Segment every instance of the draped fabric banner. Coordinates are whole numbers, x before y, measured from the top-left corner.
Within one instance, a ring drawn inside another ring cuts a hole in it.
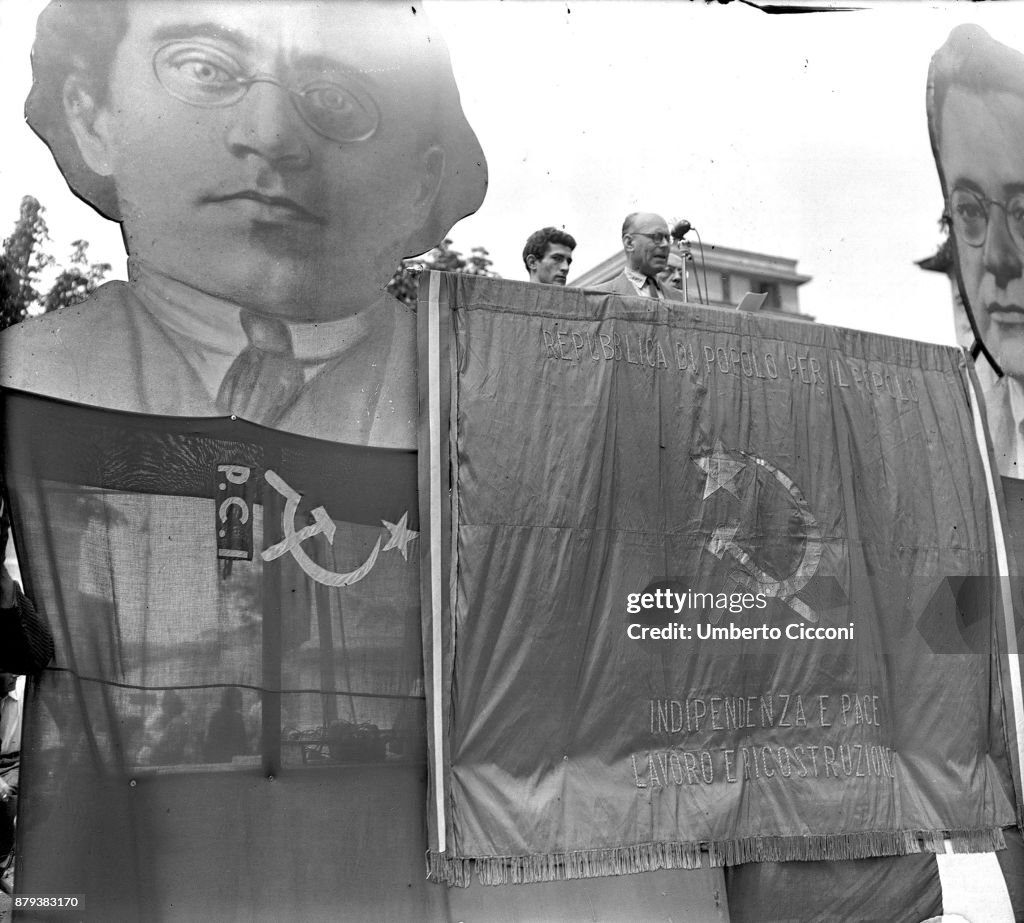
[[[25,894],[82,894],[85,920],[334,920],[340,909],[357,919],[445,919],[439,888],[423,882],[424,722],[418,590],[416,452],[348,446],[297,437],[229,419],[190,420],[117,413],[4,391],[6,482],[26,587],[54,628],[57,652],[29,704],[23,758],[18,881]]]
[[[421,288],[421,519],[430,538],[421,564],[431,754],[430,875],[449,884],[467,885],[475,868],[482,883],[524,882],[760,861],[834,860],[940,851],[945,837],[963,852],[997,849],[1016,812],[998,667],[1003,654],[989,499],[968,396],[969,372],[958,350],[765,316],[467,276],[435,276]]]

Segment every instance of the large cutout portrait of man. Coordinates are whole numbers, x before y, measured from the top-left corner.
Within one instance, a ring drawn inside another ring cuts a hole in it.
[[[1024,222],[1024,54],[994,40],[978,25],[957,26],[933,57],[928,75],[927,108],[930,137],[945,201],[944,221],[948,222],[957,289],[986,361],[1003,373],[985,392],[987,419],[999,472],[1003,477],[1024,478]],[[1024,848],[1018,828],[1004,831],[1007,849],[997,853],[1017,918],[1024,912]]]
[[[34,86],[26,106],[28,122],[47,143],[73,191],[123,227],[131,282],[106,285],[84,306],[14,328],[3,340],[3,382],[10,386],[117,409],[190,416],[235,414],[251,421],[336,440],[410,446],[415,402],[412,316],[382,292],[400,258],[427,251],[459,219],[479,207],[487,183],[484,156],[462,112],[443,41],[420,11],[395,3],[80,1],[47,6],[40,18],[33,54]],[[359,388],[347,387],[358,369]]]
[[[941,181],[961,296],[972,317],[978,338],[1004,374],[986,393],[989,425],[1000,471],[1004,476],[1024,477],[1024,316],[1024,55],[994,40],[978,25],[957,26],[933,58],[928,79],[928,117],[931,140]]]

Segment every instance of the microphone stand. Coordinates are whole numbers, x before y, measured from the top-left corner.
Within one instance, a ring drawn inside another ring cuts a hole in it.
[[[682,239],[675,241],[674,249],[680,257],[682,262],[681,271],[683,286],[684,303],[689,303],[688,292],[688,280],[687,261],[692,261],[692,255],[689,243]]]
[[[684,302],[689,303],[688,292],[688,262],[692,262],[692,254],[689,243],[685,241],[681,241],[679,247],[682,263],[683,289],[684,295]]]

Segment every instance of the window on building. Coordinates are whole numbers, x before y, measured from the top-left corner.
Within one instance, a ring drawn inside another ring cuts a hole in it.
[[[769,309],[780,310],[781,306],[779,287],[777,283],[762,280],[752,279],[750,291],[757,293],[763,293],[768,295],[764,306]]]

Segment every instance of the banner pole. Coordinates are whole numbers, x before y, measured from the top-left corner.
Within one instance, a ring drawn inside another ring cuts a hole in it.
[[[446,828],[445,824],[443,724],[444,720],[443,700],[442,601],[442,499],[440,383],[440,321],[439,298],[440,275],[432,271],[429,275],[428,313],[428,364],[430,487],[430,558],[431,652],[432,664],[431,679],[433,758],[432,774],[439,856],[446,851]]]
[[[999,577],[1000,593],[1006,639],[1016,753],[1015,786],[1019,798],[1024,781],[1020,774],[1024,763],[1024,694],[1022,694],[1020,654],[1018,648],[1011,592],[1009,562],[1000,507],[1000,497],[996,490],[995,479],[991,464],[987,434],[973,374],[969,368],[966,377],[976,438],[981,455],[989,498]],[[1021,809],[1018,805],[1018,817]]]

